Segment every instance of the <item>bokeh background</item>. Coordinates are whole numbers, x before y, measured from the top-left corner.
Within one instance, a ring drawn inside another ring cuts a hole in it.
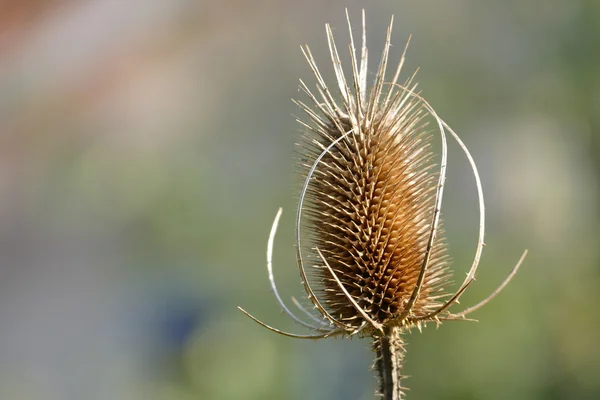
[[[324,24],[330,21],[344,55],[348,39],[343,7],[348,7],[357,33],[361,8],[366,8],[372,78],[390,16],[395,14],[391,63],[396,64],[409,34],[413,35],[404,76],[419,66],[420,89],[437,111],[465,140],[479,165],[487,201],[487,243],[478,279],[461,301],[464,307],[486,296],[505,277],[526,247],[531,252],[518,276],[500,296],[474,316],[480,323],[457,322],[410,333],[405,371],[410,398],[455,399],[600,399],[600,257],[599,253],[600,113],[600,2],[593,0],[330,1],[64,0],[0,1],[0,398],[41,400],[122,399],[371,399],[375,385],[368,340],[299,341],[275,335],[259,327],[235,309],[240,304],[265,321],[286,330],[302,331],[280,313],[267,284],[265,264],[266,237],[278,206],[285,208],[275,249],[276,277],[284,297],[303,295],[294,261],[293,218],[298,183],[292,160],[299,129],[294,116],[302,114],[289,98],[303,98],[297,89],[298,78],[314,82],[299,46],[309,43],[327,78],[331,78]],[[451,149],[444,215],[458,282],[464,277],[474,251],[477,225],[475,189],[466,163],[454,145]]]

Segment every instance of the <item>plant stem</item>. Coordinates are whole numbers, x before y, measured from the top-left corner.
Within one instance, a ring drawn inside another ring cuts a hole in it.
[[[404,394],[401,384],[401,371],[405,352],[404,343],[401,336],[401,327],[392,327],[385,330],[384,334],[374,338],[373,348],[376,353],[375,366],[379,379],[380,386],[378,391],[384,400],[400,400],[404,398]]]

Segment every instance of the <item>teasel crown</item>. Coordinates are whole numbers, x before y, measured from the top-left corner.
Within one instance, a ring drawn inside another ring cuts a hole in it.
[[[303,180],[296,217],[297,261],[301,279],[309,299],[317,313],[308,310],[292,297],[305,319],[298,317],[284,303],[275,285],[272,266],[273,241],[281,214],[279,209],[272,227],[267,246],[267,267],[270,284],[280,306],[295,321],[315,332],[305,335],[288,333],[265,324],[240,308],[247,315],[270,330],[290,337],[314,339],[336,336],[350,337],[356,335],[374,337],[373,348],[376,353],[375,367],[380,377],[380,393],[387,399],[401,399],[404,393],[400,382],[404,348],[401,333],[429,322],[462,319],[488,302],[513,278],[525,256],[526,251],[501,286],[479,304],[457,313],[448,311],[475,278],[484,242],[485,213],[481,183],[475,162],[461,139],[437,114],[417,90],[414,74],[400,84],[399,79],[406,56],[407,44],[391,80],[385,80],[390,49],[393,17],[387,30],[386,41],[372,86],[368,89],[368,53],[366,42],[365,15],[362,11],[362,45],[356,49],[349,16],[346,11],[350,36],[350,52],[349,79],[344,71],[331,28],[326,24],[327,39],[336,82],[334,87],[327,85],[308,46],[301,49],[316,79],[316,90],[312,90],[301,79],[300,88],[311,102],[294,101],[307,117],[299,121],[305,132],[298,146],[299,164]],[[454,138],[470,163],[478,191],[480,220],[479,233],[474,259],[466,278],[454,293],[447,292],[451,281],[450,260],[447,253],[440,218],[447,162],[447,132]],[[441,139],[441,159],[437,168],[432,148],[432,129],[438,131]]]

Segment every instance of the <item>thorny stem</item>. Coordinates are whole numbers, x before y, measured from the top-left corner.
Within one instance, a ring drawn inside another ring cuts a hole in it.
[[[404,398],[403,388],[401,385],[401,372],[405,352],[404,343],[401,336],[401,327],[392,327],[385,329],[384,335],[374,337],[373,348],[376,353],[376,357],[374,367],[378,374],[380,386],[379,392],[383,400],[400,400]]]

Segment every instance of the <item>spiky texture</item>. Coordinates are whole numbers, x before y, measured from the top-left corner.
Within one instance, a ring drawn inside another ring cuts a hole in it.
[[[367,91],[367,53],[364,16],[363,12],[361,53],[357,57],[349,21],[350,40],[351,80],[347,82],[329,24],[326,31],[338,90],[331,90],[325,82],[308,47],[303,50],[317,81],[316,95],[301,81],[300,87],[312,101],[312,106],[296,101],[309,118],[302,122],[305,133],[299,145],[299,157],[304,184],[301,190],[296,223],[297,261],[300,274],[309,299],[320,315],[316,316],[296,302],[300,310],[312,320],[309,324],[291,312],[278,293],[273,275],[272,256],[274,237],[281,213],[280,208],[273,224],[267,247],[267,266],[271,288],[282,310],[298,323],[314,331],[311,335],[289,333],[267,325],[240,308],[247,315],[261,325],[278,334],[301,339],[318,339],[338,335],[349,337],[356,335],[371,336],[376,357],[374,366],[380,379],[380,393],[385,400],[400,400],[405,396],[401,383],[401,369],[404,356],[403,332],[427,322],[462,319],[488,302],[504,288],[516,273],[526,255],[526,251],[503,283],[483,301],[458,313],[448,311],[475,278],[483,246],[485,219],[482,187],[475,163],[464,143],[415,90],[414,75],[401,85],[397,83],[404,61],[403,55],[392,79],[386,82],[386,70],[390,46],[391,24],[372,88]],[[479,234],[473,263],[464,281],[453,294],[446,294],[450,276],[449,263],[442,235],[440,216],[447,156],[446,131],[452,135],[464,153],[472,168],[478,192],[480,217]],[[430,137],[426,130],[428,119],[433,119],[439,128],[442,150],[439,172],[435,172]],[[311,268],[306,268],[305,261],[309,261]]]
[[[384,84],[389,47],[390,30],[375,83],[369,93],[366,86],[367,50],[363,42],[360,70],[351,38],[352,89],[347,85],[331,32],[328,26],[327,32],[339,91],[337,102],[324,82],[308,47],[305,54],[317,78],[320,100],[302,82],[301,87],[314,102],[315,110],[298,101],[309,117],[303,124],[306,132],[298,148],[304,177],[314,168],[306,193],[305,207],[308,218],[304,221],[309,237],[308,260],[313,262],[315,282],[322,282],[317,291],[322,303],[333,316],[348,324],[360,325],[364,318],[349,301],[315,249],[319,249],[345,288],[372,320],[384,325],[398,323],[414,290],[424,263],[435,204],[437,176],[432,170],[434,166],[430,143],[431,137],[426,131],[427,113],[420,99],[411,91],[395,86],[402,61],[392,83]],[[423,316],[440,307],[439,299],[450,274],[443,240],[439,229],[419,294],[410,312],[413,317]]]
[[[394,327],[386,330],[385,335],[376,337],[373,343],[373,349],[376,354],[375,360],[373,368],[377,371],[380,380],[379,385],[379,395],[384,399],[397,400],[403,398],[405,389],[401,386],[401,379],[405,377],[401,374],[405,352],[405,346],[402,337],[402,331],[400,327]]]

